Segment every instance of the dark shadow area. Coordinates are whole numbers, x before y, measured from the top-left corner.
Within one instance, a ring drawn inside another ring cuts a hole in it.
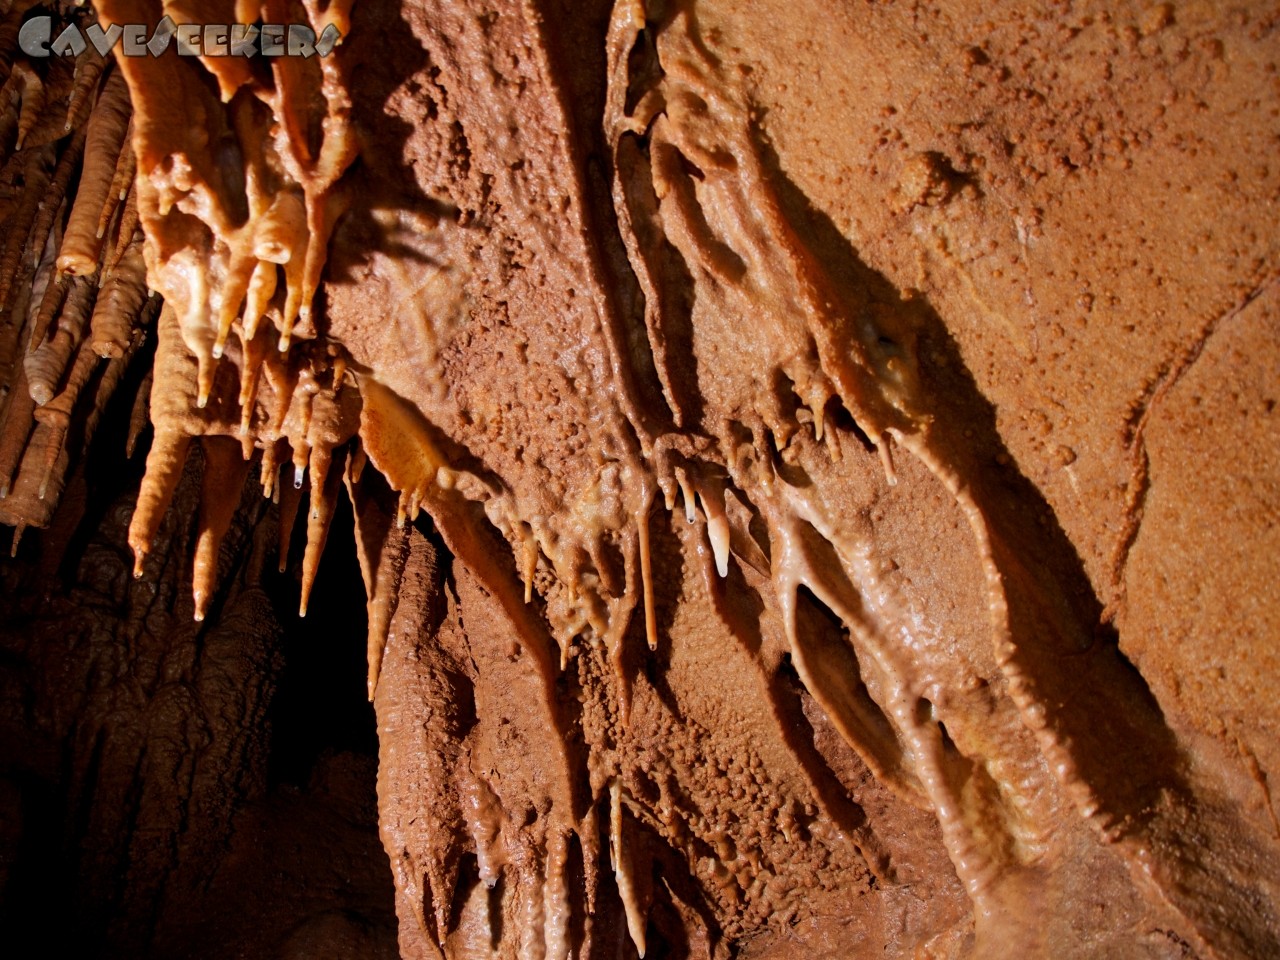
[[[604,121],[606,86],[600,79],[607,76],[607,35],[613,4],[607,0],[538,0],[546,23],[538,38],[546,47],[556,89],[563,91],[560,102],[568,120],[567,140],[578,168],[575,173],[584,201],[581,213],[587,225],[587,241],[604,274],[600,292],[605,298],[602,317],[611,347],[625,354],[618,368],[628,392],[640,401],[631,414],[640,418],[649,431],[665,430],[671,419],[660,386],[650,331],[646,336],[644,292],[628,258],[612,197],[613,159],[604,135]],[[684,397],[676,401],[683,407]]]
[[[371,250],[396,259],[425,259],[411,243],[397,242],[374,216],[378,209],[407,211],[425,216],[429,220],[456,216],[456,211],[422,192],[419,179],[404,152],[413,139],[416,126],[396,116],[392,102],[403,86],[413,91],[411,97],[400,100],[418,108],[417,126],[439,122],[438,92],[420,79],[438,74],[399,5],[385,0],[375,0],[354,5],[350,35],[343,42],[344,59],[353,65],[349,86],[352,96],[352,122],[363,148],[337,188],[343,211],[335,227],[323,284],[316,297],[317,330],[322,334],[326,331],[327,285],[348,286],[357,283]]]
[[[883,875],[889,866],[868,826],[866,814],[833,773],[816,747],[814,731],[804,712],[801,695],[804,686],[788,656],[769,680],[769,696],[779,721],[778,728],[797,763],[802,767],[820,802],[829,815],[860,849],[872,876]],[[816,601],[798,603],[800,622],[797,629],[809,629],[819,627],[814,621],[821,615]]]
[[[83,743],[78,765],[70,738],[76,718],[71,714],[87,696],[78,686],[76,665],[55,663],[70,633],[77,629],[69,613],[99,609],[113,616],[129,590],[125,569],[132,561],[123,539],[122,506],[131,505],[143,472],[146,442],[132,460],[124,456],[130,415],[134,399],[154,356],[154,337],[139,350],[104,411],[86,457],[70,464],[62,497],[48,529],[27,531],[11,560],[7,541],[0,557],[0,943],[49,943],[47,930],[58,930],[57,950],[89,957],[101,955],[101,932],[93,924],[103,916],[106,901],[68,915],[68,902],[77,903],[79,862],[102,851],[79,849],[87,834],[104,756],[105,737],[100,734]],[[83,420],[73,422],[80,435],[67,438],[70,450],[83,443]],[[91,396],[104,367],[100,364],[84,391]]]
[[[348,941],[361,957],[396,956],[392,878],[376,831],[376,727],[365,693],[365,605],[346,500],[340,505],[307,620],[297,619],[298,577],[274,574],[275,509],[261,499],[254,468],[221,554],[219,596],[205,625],[191,623],[191,549],[203,460],[193,453],[143,580],[135,581],[125,536],[146,456],[147,434],[131,460],[124,453],[133,399],[151,356],[143,352],[109,405],[84,463],[74,467],[50,530],[29,532],[16,559],[0,562],[0,935],[11,943],[52,943],[55,953],[92,958],[206,958],[272,954],[288,945]]]
[[[371,757],[377,756],[376,718],[366,692],[366,600],[352,533],[354,520],[348,498],[339,496],[326,549],[318,571],[305,619],[297,616],[300,583],[300,558],[306,542],[305,500],[294,528],[289,564],[285,574],[268,573],[266,586],[284,631],[281,646],[285,664],[271,709],[272,742],[268,781],[305,785],[318,758],[326,752],[350,752]]]
[[[1048,723],[1061,739],[1071,741],[1080,776],[1095,789],[1109,818],[1141,817],[1153,810],[1162,789],[1183,787],[1177,743],[1145,681],[1119,650],[1115,633],[1100,627],[1104,606],[1092,588],[1080,557],[1038,487],[1018,471],[999,435],[994,407],[980,391],[944,321],[922,297],[907,301],[887,278],[865,264],[841,230],[787,177],[773,148],[757,133],[762,158],[786,215],[826,273],[847,309],[873,315],[877,309],[908,317],[919,338],[917,356],[931,359],[919,369],[927,410],[934,418],[928,434],[934,452],[952,465],[986,518],[996,564],[1003,574],[1011,634],[1016,650],[1012,667],[1027,678],[1038,700],[1046,706]]]

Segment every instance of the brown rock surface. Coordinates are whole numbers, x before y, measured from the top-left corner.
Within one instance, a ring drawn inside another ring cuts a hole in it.
[[[282,798],[262,772],[283,582],[262,570],[273,539],[284,571],[294,516],[307,493],[299,584],[322,633],[350,629],[316,571],[345,486],[367,600],[369,685],[379,727],[378,816],[405,957],[1266,956],[1280,948],[1280,823],[1269,787],[1280,764],[1278,360],[1280,8],[1194,4],[831,3],[824,0],[537,2],[337,1],[223,5],[198,16],[335,23],[346,37],[331,58],[264,63],[166,55],[48,69],[37,102],[79,122],[13,141],[0,199],[16,240],[6,246],[0,517],[49,530],[6,574],[12,727],[33,703],[38,781],[65,795],[71,870],[106,942],[187,956],[195,939],[243,956],[374,955],[386,949],[384,905],[370,881],[268,884],[286,907],[252,911],[251,933],[221,940],[183,914],[208,893],[214,918],[242,914],[252,847],[285,852],[289,836],[332,832],[352,876],[366,877],[357,759],[323,765],[302,798]],[[90,438],[150,365],[152,444],[127,537],[143,581],[127,581],[120,509],[104,524]],[[0,131],[16,139],[37,68],[17,60]],[[158,22],[160,0],[99,0],[103,23]],[[130,114],[131,139],[58,178]],[[248,462],[261,457],[260,486],[281,510],[242,500]],[[139,287],[136,222],[162,310]],[[88,596],[112,598],[47,645]],[[100,297],[54,269],[111,278]],[[74,200],[64,209],[32,193],[62,182]],[[99,91],[85,119],[70,104],[85,85]],[[120,307],[86,323],[84,296]],[[31,843],[21,821],[3,849]]]

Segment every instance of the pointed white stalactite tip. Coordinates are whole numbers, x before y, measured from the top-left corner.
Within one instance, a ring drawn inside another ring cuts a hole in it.
[[[307,615],[307,611],[308,605],[307,600],[303,599],[300,603],[298,616],[301,618],[305,618]]]
[[[214,345],[212,349],[212,358],[219,361],[223,356],[225,347],[225,342],[220,338]]]
[[[279,353],[286,353],[289,351],[291,343],[291,337],[282,334],[278,341],[277,348]]]
[[[305,467],[297,465],[295,465],[294,478],[294,489],[301,489],[304,481],[305,473]]]
[[[894,465],[892,449],[892,435],[885,432],[877,446],[887,484],[891,487],[896,487],[898,480]]]
[[[197,397],[197,408],[202,410],[206,408],[208,403],[208,393],[202,390]]]
[[[727,518],[721,513],[712,512],[704,497],[704,509],[707,514],[707,531],[719,577],[726,578],[728,573],[730,534]]]

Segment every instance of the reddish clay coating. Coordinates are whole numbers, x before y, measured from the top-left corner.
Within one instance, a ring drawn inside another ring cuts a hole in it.
[[[1280,474],[1276,121],[1278,11],[1198,5],[838,4],[817,0],[608,2],[351,1],[225,4],[199,18],[301,18],[345,35],[331,58],[250,64],[167,55],[82,65],[99,89],[83,133],[86,162],[66,212],[4,264],[11,287],[0,364],[26,379],[3,410],[4,519],[47,527],[68,460],[67,423],[92,423],[117,382],[86,380],[99,351],[123,369],[153,328],[152,443],[128,538],[141,577],[172,562],[157,541],[193,445],[205,464],[192,557],[195,619],[219,608],[221,554],[252,459],[287,531],[306,490],[303,613],[344,487],[369,603],[369,693],[379,714],[381,819],[405,957],[1255,956],[1280,949],[1280,824],[1268,784],[1280,762],[1277,676]],[[31,125],[8,168],[10,220],[25,231],[81,134]],[[77,115],[70,75],[30,80],[15,66],[6,122],[17,131],[27,99],[60,118]],[[155,23],[171,5],[154,0],[99,0],[102,23]],[[139,281],[140,259],[165,306],[158,319]],[[20,343],[58,310],[22,364]],[[128,199],[115,182],[137,162]]]

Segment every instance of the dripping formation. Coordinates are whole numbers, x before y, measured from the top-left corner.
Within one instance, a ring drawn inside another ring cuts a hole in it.
[[[131,112],[128,91],[118,69],[108,69],[104,60],[88,53],[74,61],[58,59],[39,66],[21,61],[13,62],[4,82],[2,119],[6,191],[6,236],[0,266],[0,296],[4,317],[0,365],[3,377],[0,436],[0,518],[15,527],[14,554],[23,528],[49,526],[70,469],[91,442],[96,426],[135,355],[148,354],[160,301],[147,288],[133,171],[133,154],[127,136]]]
[[[794,203],[749,72],[699,21],[699,3],[620,0],[599,20],[604,76],[597,130],[583,131],[565,57],[539,4],[505,5],[494,18],[465,4],[301,3],[317,36],[333,24],[347,40],[329,58],[255,63],[207,56],[50,60],[45,71],[15,59],[0,97],[7,235],[0,267],[5,395],[0,433],[0,518],[20,529],[50,525],[62,486],[131,362],[151,363],[129,430],[130,453],[149,423],[154,429],[127,541],[142,579],[193,445],[205,464],[190,585],[197,622],[218,617],[220,549],[250,474],[278,509],[281,571],[296,523],[306,526],[298,612],[304,616],[340,495],[350,498],[368,613],[368,687],[383,737],[381,831],[393,868],[405,955],[465,955],[478,942],[511,956],[600,956],[623,929],[638,957],[679,927],[689,949],[726,957],[762,929],[773,938],[897,887],[915,855],[889,846],[875,810],[915,825],[934,894],[968,905],[934,920],[903,907],[912,937],[949,955],[1067,956],[1131,946],[1109,914],[1038,915],[1055,898],[1075,903],[1095,884],[1202,956],[1229,956],[1277,940],[1276,876],[1252,857],[1270,841],[1224,801],[1211,772],[1179,759],[1162,716],[1117,650],[1082,636],[1093,629],[1063,562],[1041,554],[972,434],[981,400],[927,378],[920,359],[935,320],[917,300],[831,266]],[[393,29],[433,66],[411,97],[393,84],[378,103],[371,37]],[[154,0],[99,0],[100,24],[156,23],[170,6]],[[373,126],[411,121],[403,150],[423,195],[407,193]],[[723,671],[740,700],[704,704],[678,672]],[[961,598],[943,605],[928,594],[930,564],[954,568]],[[579,160],[574,139],[599,138],[601,169]],[[236,4],[241,21],[278,17],[277,4]],[[947,532],[903,535],[917,509]],[[714,737],[718,725],[740,731],[743,755]],[[1196,837],[1222,841],[1212,858],[1199,857]]]

